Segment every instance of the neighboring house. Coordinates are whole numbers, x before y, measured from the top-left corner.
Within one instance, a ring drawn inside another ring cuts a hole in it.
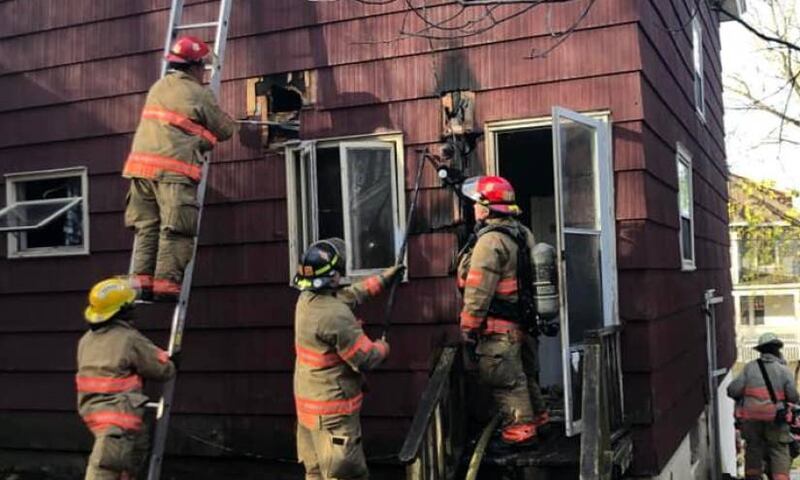
[[[767,331],[776,332],[785,342],[784,354],[790,362],[800,361],[800,213],[797,209],[797,192],[782,191],[766,184],[732,174],[729,182],[731,226],[731,270],[737,330],[738,362],[746,362],[756,357],[756,353],[752,349],[759,335]]]
[[[725,299],[717,308],[717,353],[721,369],[735,362],[720,65],[719,17],[705,3],[682,0],[598,0],[568,39],[543,58],[524,58],[553,44],[552,31],[569,28],[587,4],[577,1],[541,5],[482,34],[449,41],[408,38],[390,42],[403,29],[423,28],[417,13],[444,19],[458,11],[457,2],[438,0],[412,12],[403,0],[375,6],[353,1],[235,1],[220,101],[232,115],[284,122],[266,131],[244,130],[214,153],[166,468],[176,478],[282,478],[278,473],[299,471],[286,460],[294,457],[292,316],[296,292],[288,285],[298,253],[314,239],[336,234],[347,239],[349,266],[358,276],[391,265],[403,226],[420,148],[437,146],[443,139],[443,101],[467,106],[462,119],[476,144],[460,163],[469,173],[498,172],[513,181],[527,222],[540,239],[558,245],[561,254],[562,337],[542,343],[542,382],[556,397],[555,407],[571,434],[581,434],[580,388],[583,341],[588,331],[611,326],[621,332],[621,368],[614,368],[611,383],[623,383],[625,417],[634,443],[632,477],[688,478],[706,469],[707,358],[703,298],[711,288]],[[85,328],[81,315],[89,287],[98,279],[127,271],[132,237],[122,226],[127,182],[119,177],[148,87],[158,78],[169,0],[4,0],[0,2],[0,176],[8,207],[27,202],[33,216],[46,203],[53,218],[38,218],[41,228],[9,235],[0,250],[0,468],[80,468],[91,443],[74,409],[75,344]],[[408,250],[409,282],[400,287],[393,319],[391,360],[371,375],[363,413],[364,441],[377,478],[399,478],[403,470],[389,459],[400,448],[441,345],[456,339],[460,299],[449,267],[466,230],[458,204],[429,169],[424,176],[417,220]],[[169,309],[159,306],[140,309],[138,325],[155,340],[164,342],[169,328]],[[216,2],[190,1],[186,21],[206,21],[214,14]],[[382,304],[360,311],[372,335],[380,334]],[[509,4],[494,14],[520,8]]]

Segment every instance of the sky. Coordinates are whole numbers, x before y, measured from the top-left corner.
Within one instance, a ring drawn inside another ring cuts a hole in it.
[[[731,172],[760,180],[774,180],[778,187],[800,189],[800,146],[787,144],[779,146],[769,142],[777,138],[775,132],[781,122],[773,115],[752,110],[744,111],[735,107],[742,104],[727,90],[724,95],[727,157]],[[766,44],[736,22],[723,22],[721,30],[723,82],[729,82],[729,77],[737,73],[750,85],[753,92],[762,92],[766,95],[779,89],[784,84],[775,79],[776,67],[764,59],[763,50]],[[743,18],[750,23],[758,23],[758,13],[764,13],[763,0],[748,0],[748,11]],[[795,128],[786,132],[800,141],[800,129]],[[800,0],[782,0],[786,5],[795,4],[800,13]],[[791,104],[790,108],[800,116],[800,105]],[[778,105],[787,97],[781,94],[777,99]]]

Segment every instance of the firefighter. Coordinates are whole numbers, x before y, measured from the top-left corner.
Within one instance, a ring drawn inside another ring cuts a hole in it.
[[[138,292],[127,279],[114,278],[97,283],[90,291],[89,304],[84,315],[90,327],[79,342],[77,356],[78,369],[76,380],[79,413],[96,439],[87,466],[85,480],[122,480],[135,478],[137,471],[144,463],[148,447],[148,440],[143,424],[144,405],[149,400],[142,392],[143,380],[166,381],[175,374],[175,366],[165,351],[158,348],[132,325],[131,312]]]
[[[365,334],[360,323],[353,314],[353,309],[362,302],[381,293],[398,275],[402,275],[405,266],[394,266],[383,273],[343,288],[340,282],[345,273],[344,241],[334,238],[315,242],[303,253],[294,283],[301,292],[297,303],[295,315],[295,338],[296,360],[294,378],[294,394],[298,420],[297,433],[298,460],[304,464],[307,480],[358,479],[369,478],[361,440],[360,411],[363,398],[362,374],[376,367],[386,359],[390,351],[389,344],[383,340],[372,341]]]
[[[212,62],[213,54],[204,42],[192,36],[178,38],[167,57],[168,73],[150,88],[133,141],[132,148],[124,167],[123,176],[131,180],[125,215],[125,226],[135,229],[136,245],[133,261],[133,269],[143,287],[145,298],[152,292],[156,300],[173,301],[179,296],[184,269],[191,258],[198,217],[197,186],[202,174],[201,164],[204,153],[212,149],[217,142],[229,139],[235,130],[236,124],[218,105],[213,93],[202,85],[206,63]]]
[[[767,332],[761,335],[755,348],[760,354],[760,358],[746,364],[743,371],[729,384],[727,394],[737,402],[736,414],[746,446],[745,455],[745,470],[746,480],[762,479],[764,459],[768,459],[772,480],[788,480],[791,461],[789,446],[792,441],[789,425],[786,420],[787,406],[786,402],[797,403],[799,399],[793,376],[786,366],[781,354],[782,342],[775,334]],[[775,399],[774,403],[766,379],[768,377]]]
[[[527,243],[528,252],[535,247],[534,235],[514,218],[522,212],[516,204],[513,187],[506,179],[496,176],[481,176],[465,180],[461,192],[474,202],[476,232],[460,255],[458,267],[458,286],[463,292],[463,307],[460,317],[460,325],[465,346],[477,359],[480,382],[491,389],[493,398],[502,415],[501,443],[496,446],[525,446],[533,442],[537,434],[537,428],[547,423],[549,416],[546,405],[537,382],[538,370],[538,338],[530,333],[519,314],[518,269],[518,237]]]

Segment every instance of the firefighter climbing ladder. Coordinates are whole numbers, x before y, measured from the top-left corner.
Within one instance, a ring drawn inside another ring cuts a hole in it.
[[[174,40],[181,31],[215,29],[213,48],[215,59],[210,68],[210,87],[215,94],[219,93],[231,8],[233,0],[220,0],[218,17],[216,21],[187,24],[181,24],[184,7],[184,0],[172,0],[164,50],[164,54],[168,53]],[[197,230],[194,241],[192,257],[185,270],[178,302],[173,312],[169,348],[169,355],[179,352],[181,348],[186,315],[192,282],[205,197],[209,166],[210,155],[206,154],[202,167],[202,175],[197,191],[198,213]],[[156,424],[147,476],[148,480],[159,480],[168,431],[176,379],[174,377],[165,384],[160,401],[147,405],[156,408]],[[168,62],[164,61],[161,71],[162,78],[166,73]]]

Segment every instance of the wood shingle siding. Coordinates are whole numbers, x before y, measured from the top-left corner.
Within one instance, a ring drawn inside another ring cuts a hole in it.
[[[703,404],[705,352],[700,304],[704,289],[715,288],[727,298],[718,313],[720,364],[729,366],[733,358],[726,200],[727,196],[717,18],[704,7],[701,11],[705,47],[706,124],[697,119],[694,103],[691,28],[671,34],[664,27],[688,22],[693,0],[600,0],[569,40],[543,58],[525,60],[533,48],[540,52],[552,43],[551,32],[567,28],[585,6],[578,2],[541,6],[482,35],[447,42],[410,38],[391,42],[404,23],[410,31],[423,26],[402,1],[372,7],[349,1],[312,3],[304,0],[234,1],[221,94],[223,108],[240,118],[245,110],[246,78],[315,69],[317,77],[316,103],[300,111],[300,138],[311,140],[384,131],[403,132],[406,198],[409,202],[419,148],[437,146],[441,134],[440,90],[469,89],[476,93],[476,123],[549,116],[554,104],[578,111],[608,111],[612,121],[619,305],[622,322],[625,396],[634,427],[637,474],[658,473],[696,421]],[[127,182],[119,177],[147,90],[158,74],[170,0],[10,0],[0,5],[0,174],[87,165],[90,179],[91,256],[7,260],[5,241],[0,242],[0,420],[0,467],[11,450],[16,455],[86,454],[90,436],[74,411],[74,358],[77,339],[85,328],[81,316],[88,288],[98,279],[127,271],[132,237],[122,224]],[[195,441],[186,432],[236,449],[273,458],[269,472],[287,472],[286,460],[294,456],[291,375],[293,356],[292,320],[296,292],[289,287],[288,223],[285,157],[280,153],[263,153],[256,131],[245,129],[214,152],[176,405],[168,452],[202,465],[209,479],[219,470],[213,458],[226,457],[231,468],[265,473],[267,466]],[[367,457],[384,457],[397,453],[424,385],[436,349],[455,338],[460,299],[449,271],[458,241],[446,227],[453,221],[452,200],[431,169],[426,169],[408,258],[410,282],[400,287],[393,312],[392,358],[371,376],[363,414]],[[693,154],[696,272],[680,272],[675,144],[680,141]],[[171,309],[158,305],[141,309],[137,324],[154,339],[165,342]],[[217,11],[216,1],[187,1],[186,22],[210,20]],[[379,335],[385,298],[358,311],[372,335]],[[441,19],[457,10],[453,0],[427,0],[430,16]],[[486,163],[483,137],[478,142],[477,161]],[[390,468],[374,478],[393,478]],[[496,13],[519,9],[504,5]]]

